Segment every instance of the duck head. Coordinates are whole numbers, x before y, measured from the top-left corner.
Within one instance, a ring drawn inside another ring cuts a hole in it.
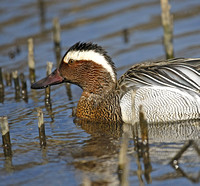
[[[40,89],[45,88],[48,86],[59,84],[65,82],[73,83],[81,87],[85,91],[90,93],[101,94],[106,91],[112,90],[116,85],[116,72],[114,64],[109,56],[108,56],[106,51],[101,47],[95,44],[89,43],[82,43],[78,42],[70,48],[65,54],[62,59],[58,69],[54,70],[50,75],[31,85],[31,89]]]

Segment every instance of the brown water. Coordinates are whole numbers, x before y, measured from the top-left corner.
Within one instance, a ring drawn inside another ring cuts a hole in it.
[[[94,1],[90,0],[84,1],[77,0],[73,1],[53,0],[41,1],[26,0],[10,1],[0,0],[0,64],[4,73],[16,70],[25,74],[28,87],[28,103],[20,98],[16,100],[14,86],[5,86],[5,96],[0,106],[0,116],[7,115],[10,126],[13,156],[9,159],[5,159],[2,146],[0,149],[0,185],[77,185],[91,183],[95,185],[120,185],[120,175],[117,170],[119,153],[124,129],[120,126],[91,123],[81,123],[75,122],[72,116],[72,109],[77,103],[81,94],[81,89],[76,86],[71,85],[71,96],[67,90],[65,85],[52,86],[51,99],[52,107],[45,107],[44,98],[44,90],[30,90],[29,73],[27,62],[27,38],[33,37],[35,46],[36,78],[38,80],[46,75],[46,61],[53,61],[56,68],[56,61],[52,36],[52,19],[58,16],[61,26],[61,38],[62,54],[64,54],[68,47],[79,41],[91,41],[103,46],[115,62],[118,72],[118,77],[126,71],[132,64],[148,60],[165,58],[162,42],[163,32],[160,17],[160,0],[115,1],[107,0]],[[130,185],[136,185],[150,183],[154,185],[191,185],[200,181],[200,158],[198,154],[200,134],[200,122],[188,122],[184,123],[159,125],[148,125],[149,144],[143,145],[140,138],[140,130],[124,125],[129,137],[127,157],[129,161],[128,168],[128,181]],[[174,17],[174,48],[176,57],[198,57],[200,52],[200,0],[173,0],[171,4],[171,11]],[[44,113],[47,141],[47,149],[41,149],[39,144],[36,107],[41,107]],[[191,144],[181,156],[179,160],[179,168],[175,169],[169,162],[187,143]],[[128,33],[125,39],[124,32]]]

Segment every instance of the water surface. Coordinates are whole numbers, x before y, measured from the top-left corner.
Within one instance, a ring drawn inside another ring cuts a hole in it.
[[[128,131],[128,150],[127,154],[129,162],[128,167],[128,180],[130,185],[136,185],[150,183],[154,185],[164,185],[168,184],[179,185],[191,185],[199,182],[200,173],[199,172],[200,158],[198,153],[200,133],[200,125],[198,121],[182,123],[148,126],[148,145],[143,145],[141,138],[141,132],[139,128],[125,125],[125,130],[122,126],[91,123],[84,123],[76,122],[72,116],[72,109],[77,103],[82,92],[79,87],[72,85],[70,95],[65,85],[52,86],[51,99],[52,107],[45,106],[44,97],[44,90],[30,90],[29,71],[27,64],[27,39],[31,36],[34,40],[34,47],[36,66],[36,79],[38,80],[46,75],[46,61],[52,61],[56,69],[56,59],[54,51],[54,44],[52,38],[52,19],[58,16],[61,26],[61,46],[63,55],[69,47],[78,41],[91,41],[103,46],[112,57],[117,69],[118,77],[122,74],[133,64],[149,60],[166,58],[162,42],[163,32],[160,17],[160,0],[113,1],[109,0],[88,1],[40,0],[36,1],[30,0],[6,1],[0,0],[0,64],[4,73],[16,70],[25,74],[28,88],[28,102],[20,98],[16,100],[14,86],[5,86],[5,96],[0,106],[0,116],[7,115],[10,128],[13,155],[11,159],[5,159],[2,146],[0,149],[0,185],[77,185],[91,183],[95,185],[120,185],[120,178],[117,170],[120,148],[124,134],[123,130]],[[170,2],[174,23],[174,50],[176,57],[199,57],[200,49],[200,26],[199,22],[200,12],[200,0],[175,0]],[[41,107],[44,113],[47,141],[47,146],[44,150],[40,148],[37,124],[37,107]],[[187,145],[189,146],[179,159],[179,168],[175,169],[170,163],[174,156]],[[0,137],[0,145],[3,142]]]

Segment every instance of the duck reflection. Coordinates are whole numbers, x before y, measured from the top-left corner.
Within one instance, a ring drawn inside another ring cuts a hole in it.
[[[200,171],[198,171],[198,165],[200,162],[200,149],[198,145],[200,137],[200,120],[171,123],[159,123],[155,124],[141,123],[137,123],[133,125],[127,124],[116,124],[92,123],[81,120],[74,120],[75,124],[83,129],[92,136],[91,138],[85,142],[81,149],[72,150],[72,155],[74,159],[73,165],[74,165],[76,169],[83,171],[83,175],[88,177],[91,183],[113,184],[122,184],[122,175],[123,169],[119,175],[118,163],[120,145],[121,139],[123,142],[124,135],[128,135],[128,146],[126,154],[129,160],[127,166],[130,167],[129,175],[133,174],[139,183],[142,185],[146,183],[152,183],[159,180],[169,180],[173,178],[184,177],[193,182],[199,182],[200,176]],[[162,175],[158,169],[162,166],[168,166],[172,167],[170,171]],[[158,171],[157,176],[151,176],[152,173]],[[189,169],[188,168],[192,168],[188,174],[185,170]]]

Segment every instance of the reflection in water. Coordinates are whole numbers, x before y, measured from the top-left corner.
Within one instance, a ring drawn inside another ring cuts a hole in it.
[[[4,167],[6,172],[9,173],[13,173],[14,171],[14,167],[12,163],[12,157],[6,157],[4,161]]]
[[[185,177],[191,181],[195,183],[198,183],[200,180],[200,170],[198,173],[197,177],[192,176],[190,172],[189,174],[184,171],[179,165],[178,161],[182,156],[185,151],[187,151],[188,148],[192,146],[194,150],[194,152],[195,150],[197,154],[200,158],[200,149],[197,145],[194,140],[188,140],[180,150],[173,158],[170,162],[170,163],[174,169],[184,177]]]
[[[26,144],[24,144],[21,150],[14,150],[14,156],[20,158],[24,154],[32,157],[31,153],[37,154],[37,158],[33,160],[16,165],[12,163],[12,159],[4,159],[4,171],[9,172],[23,170],[40,165],[44,165],[50,162],[57,162],[59,159],[67,163],[67,166],[72,166],[81,173],[81,174],[90,184],[106,184],[104,185],[114,184],[119,185],[122,181],[118,171],[120,142],[126,134],[127,135],[128,143],[128,148],[126,154],[128,157],[128,163],[126,169],[120,171],[127,171],[129,168],[128,180],[131,178],[141,185],[148,183],[154,183],[158,181],[164,181],[177,178],[184,177],[193,182],[199,182],[199,172],[198,167],[200,160],[200,156],[198,144],[199,140],[200,122],[196,121],[162,124],[148,124],[145,127],[140,124],[131,125],[127,124],[120,125],[115,123],[111,124],[84,122],[86,121],[75,119],[76,128],[80,128],[90,136],[81,141],[82,134],[64,132],[60,133],[54,133],[53,137],[47,136],[47,148],[40,150],[39,141],[37,138],[37,146],[33,142],[29,142],[28,146],[32,149],[33,153],[29,150],[25,150]],[[163,173],[155,174],[160,169],[155,165],[165,166],[169,166],[168,171]],[[75,141],[75,134],[77,137],[78,141]],[[37,153],[42,150],[42,155]],[[0,153],[0,158],[3,156]],[[188,168],[190,169],[188,173]]]
[[[122,135],[123,131],[122,130],[122,125],[115,123],[110,124],[85,122],[82,120],[77,120],[74,122],[88,133],[91,134],[91,139],[84,141],[84,146],[80,149],[73,150],[72,155],[75,161],[74,160],[73,164],[77,170],[78,169],[82,171],[84,175],[87,175],[90,180],[92,184],[98,183],[99,184],[119,184],[117,173],[118,159],[119,143],[119,139]]]
[[[136,157],[138,168],[137,173],[139,182],[143,184],[142,176],[142,172],[140,163],[140,159],[143,159],[144,169],[144,176],[147,183],[151,183],[151,178],[150,173],[151,175],[152,169],[151,162],[155,163],[167,164],[171,164],[175,169],[178,177],[182,176],[193,182],[199,182],[200,172],[199,170],[195,169],[187,174],[180,168],[182,166],[190,166],[198,168],[192,164],[200,162],[200,151],[197,145],[199,141],[200,123],[199,121],[188,121],[186,122],[182,122],[163,124],[148,124],[148,138],[147,143],[144,141],[142,136],[144,133],[141,129],[141,125],[127,126],[129,130],[133,130],[134,147],[135,145]],[[170,173],[159,176],[160,178],[159,180],[166,180],[172,178]],[[198,174],[197,179],[190,176],[191,175],[195,175],[197,170]],[[194,145],[194,148],[190,149],[188,148]],[[158,180],[156,177],[152,180]],[[160,142],[164,142],[163,146]],[[190,160],[188,163],[188,156]],[[180,166],[178,164],[180,161]]]
[[[196,179],[188,175],[195,175],[197,170],[195,169],[187,174],[179,167],[189,166],[192,157],[193,162],[200,162],[199,147],[196,145],[199,139],[200,125],[199,121],[195,121],[163,124],[148,124],[147,131],[141,130],[141,124],[130,125],[124,124],[124,128],[116,124],[110,125],[90,123],[86,123],[77,119],[76,124],[84,129],[87,133],[91,134],[91,138],[84,143],[85,145],[81,148],[73,151],[72,155],[75,160],[73,163],[76,168],[82,170],[84,174],[89,171],[90,174],[87,175],[92,183],[95,176],[97,176],[100,181],[108,183],[121,183],[121,177],[115,177],[112,175],[117,173],[119,144],[118,139],[122,137],[123,131],[129,135],[129,144],[133,144],[134,148],[134,152],[132,151],[133,147],[129,145],[127,153],[135,159],[137,166],[137,171],[134,166],[130,168],[136,177],[137,175],[138,182],[142,185],[146,183],[152,183],[159,179],[155,177],[150,176],[156,169],[152,167],[152,163],[158,163],[170,165],[175,159],[178,163],[180,158],[180,165],[175,170],[178,177],[182,176],[193,182],[199,182],[199,171]],[[158,176],[164,180],[171,179],[173,174],[168,173],[163,175]],[[191,145],[195,147],[192,150],[188,149]],[[116,180],[110,180],[111,175]],[[187,144],[191,144],[187,148],[184,146]],[[161,141],[164,142],[164,146],[160,143]],[[188,162],[188,157],[190,157],[190,162]],[[199,166],[190,164],[193,166]],[[103,173],[100,171],[104,170]],[[103,175],[106,173],[107,176]],[[186,154],[186,156],[182,154]]]
[[[122,141],[120,146],[121,146],[119,151],[119,155],[118,170],[117,169],[118,173],[118,176],[120,184],[121,185],[130,185],[128,184],[129,164],[129,158],[127,157],[128,141],[128,133],[125,131],[124,130],[122,137]]]

